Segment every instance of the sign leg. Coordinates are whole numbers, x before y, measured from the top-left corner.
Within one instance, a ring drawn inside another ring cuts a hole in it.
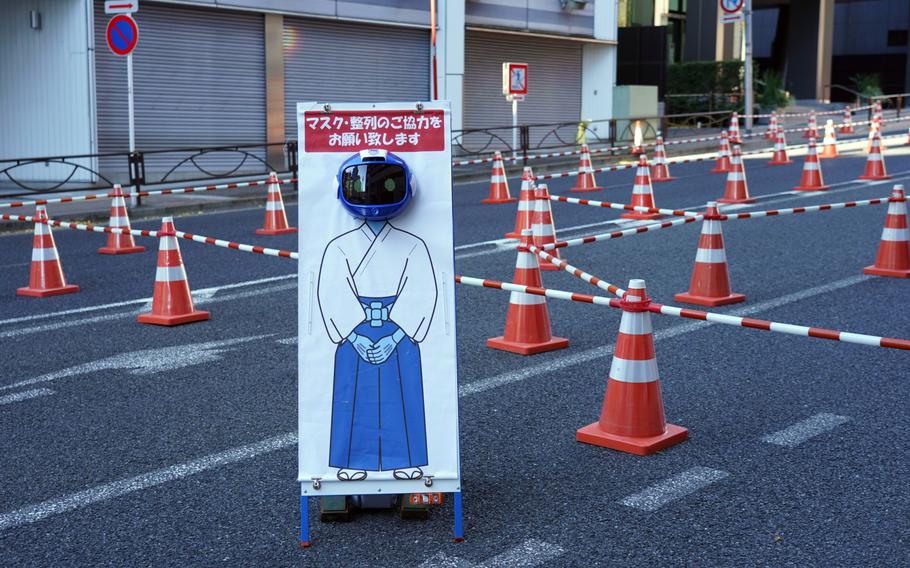
[[[456,542],[461,542],[464,540],[463,531],[462,506],[462,495],[460,491],[453,493],[454,519],[454,531],[453,540]]]
[[[300,497],[300,529],[299,544],[300,548],[306,548],[310,547],[309,526],[309,520],[308,503],[309,497],[302,495]]]

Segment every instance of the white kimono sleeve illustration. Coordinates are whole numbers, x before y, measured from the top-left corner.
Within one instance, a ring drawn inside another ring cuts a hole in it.
[[[359,299],[351,271],[351,261],[359,262],[360,259],[349,259],[337,243],[331,243],[325,251],[320,268],[317,293],[321,313],[328,333],[332,341],[337,344],[342,343],[358,324],[364,320],[364,311]]]
[[[423,341],[427,334],[434,314],[438,293],[433,266],[426,244],[421,240],[416,243],[408,255],[399,286],[398,296],[394,304],[390,318],[414,341],[418,343]]]

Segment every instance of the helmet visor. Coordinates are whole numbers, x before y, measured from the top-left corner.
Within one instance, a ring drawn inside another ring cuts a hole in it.
[[[369,163],[349,166],[342,171],[341,180],[341,187],[344,198],[349,204],[366,206],[387,205],[397,204],[405,199],[407,182],[405,170],[397,164],[379,163]]]

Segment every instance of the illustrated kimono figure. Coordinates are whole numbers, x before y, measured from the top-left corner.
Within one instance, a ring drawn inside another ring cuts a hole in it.
[[[409,174],[398,157],[387,153],[384,162],[363,162],[364,151],[345,162],[339,175],[339,199],[364,223],[328,242],[321,261],[317,293],[319,306],[328,335],[337,346],[335,350],[329,467],[338,468],[337,477],[343,481],[365,480],[370,472],[392,470],[396,479],[420,479],[423,475],[422,467],[428,465],[426,422],[420,343],[427,337],[437,303],[437,284],[428,248],[420,237],[391,225],[388,219],[406,205],[411,193]]]

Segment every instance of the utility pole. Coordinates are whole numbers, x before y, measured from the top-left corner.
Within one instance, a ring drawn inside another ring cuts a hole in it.
[[[754,104],[753,89],[753,57],[752,53],[753,49],[752,34],[752,0],[745,0],[743,26],[745,49],[745,71],[744,75],[745,105],[744,113],[745,117],[745,122],[744,127],[747,133],[752,131],[753,123],[753,116],[752,118]]]

